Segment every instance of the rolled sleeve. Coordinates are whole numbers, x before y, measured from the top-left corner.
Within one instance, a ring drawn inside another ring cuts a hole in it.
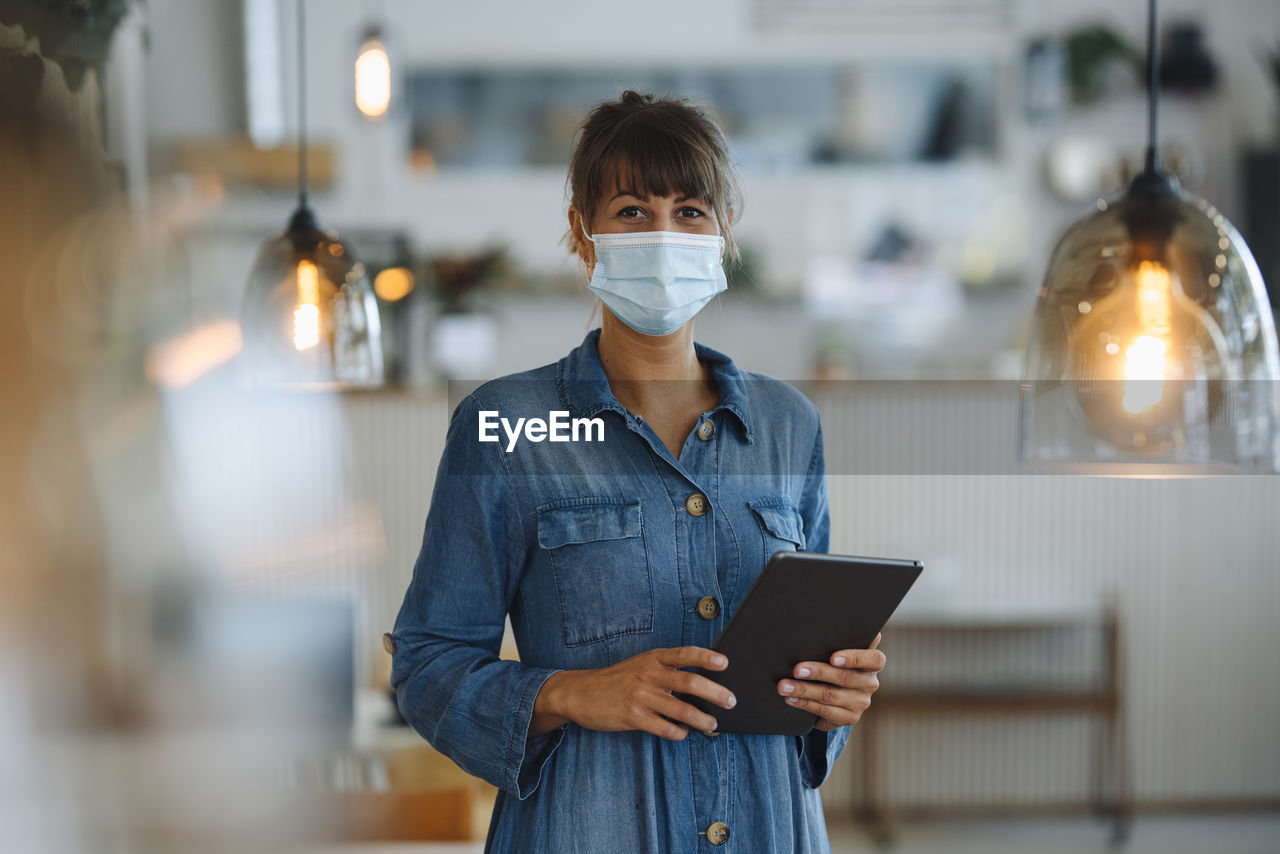
[[[535,698],[553,669],[531,667],[498,658],[506,619],[527,559],[520,501],[496,445],[479,443],[475,431],[481,404],[473,395],[460,404],[451,422],[426,524],[422,548],[395,627],[392,681],[402,715],[425,739],[464,770],[523,800],[536,789],[543,769],[560,742],[564,730],[529,738]]]
[[[797,736],[797,748],[800,760],[801,778],[804,784],[810,788],[818,788],[829,778],[833,764],[842,752],[847,742],[851,731],[851,727],[840,727],[829,732],[814,730],[803,736]]]

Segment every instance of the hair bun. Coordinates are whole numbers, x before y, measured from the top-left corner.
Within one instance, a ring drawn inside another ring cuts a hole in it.
[[[655,96],[649,93],[642,93],[628,89],[621,93],[619,100],[622,104],[630,106],[652,106],[656,101]]]

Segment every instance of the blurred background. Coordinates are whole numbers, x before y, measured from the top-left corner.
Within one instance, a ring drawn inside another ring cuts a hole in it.
[[[1061,231],[1140,170],[1145,142],[1145,3],[1113,0],[654,0],[640,9],[566,2],[462,4],[307,0],[304,34],[290,0],[0,0],[0,256],[9,262],[0,325],[0,830],[17,851],[479,851],[494,791],[460,771],[397,720],[383,643],[410,578],[450,410],[450,381],[472,382],[559,359],[599,320],[582,271],[564,247],[567,160],[576,127],[593,104],[632,87],[702,102],[724,126],[746,190],[730,290],[698,316],[697,337],[748,367],[796,382],[820,405],[827,431],[834,552],[920,558],[928,569],[887,632],[884,686],[823,791],[837,851],[892,844],[909,851],[1276,851],[1280,830],[1280,533],[1277,477],[1107,478],[1018,474],[1016,389],[1037,288]],[[1161,138],[1168,167],[1242,230],[1278,303],[1280,299],[1280,6],[1272,0],[1161,3]],[[301,107],[306,113],[308,200],[375,321],[358,381],[248,387],[245,294],[297,204]]]

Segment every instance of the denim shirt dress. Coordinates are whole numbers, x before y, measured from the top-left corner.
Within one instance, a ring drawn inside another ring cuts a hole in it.
[[[813,405],[786,382],[739,370],[727,356],[697,344],[697,355],[719,386],[719,402],[702,415],[676,460],[649,425],[617,403],[600,363],[597,331],[556,364],[490,381],[461,402],[453,414],[414,574],[393,630],[393,682],[402,714],[435,748],[499,789],[485,850],[504,852],[827,852],[829,847],[818,790],[848,738],[848,727],[801,736],[691,733],[679,742],[640,732],[598,732],[570,724],[538,737],[528,736],[535,696],[556,670],[601,668],[656,647],[711,646],[768,560],[778,550],[827,551],[829,523],[820,420]],[[520,440],[512,447],[501,428],[498,442],[479,441],[481,412],[495,412],[510,422],[557,412],[603,420],[603,435],[580,433],[578,442]],[[499,660],[499,650],[508,614],[521,660]]]

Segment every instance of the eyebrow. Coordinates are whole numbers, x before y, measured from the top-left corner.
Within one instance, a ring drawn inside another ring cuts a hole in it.
[[[632,189],[622,189],[607,201],[609,203],[623,196],[631,196],[647,203],[651,198],[647,195],[642,195]],[[692,200],[703,201],[695,196],[683,196],[674,200],[677,204]]]

